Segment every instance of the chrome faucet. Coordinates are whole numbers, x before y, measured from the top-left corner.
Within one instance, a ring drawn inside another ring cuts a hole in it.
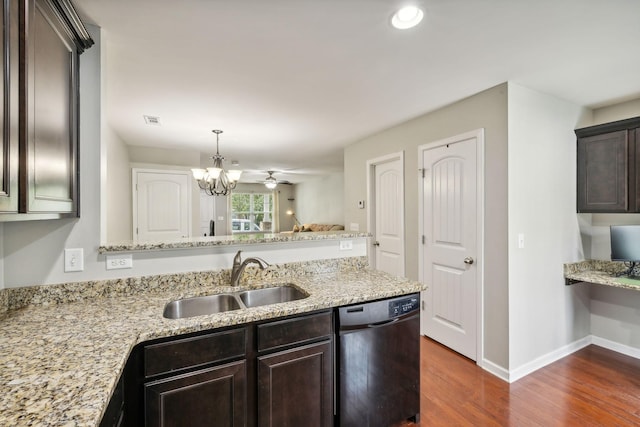
[[[243,261],[241,259],[241,250],[239,250],[235,256],[233,260],[233,264],[231,276],[231,286],[239,286],[241,277],[244,270],[247,265],[253,263],[257,264],[263,270],[269,266],[267,262],[260,258],[256,257],[252,257],[248,258]]]

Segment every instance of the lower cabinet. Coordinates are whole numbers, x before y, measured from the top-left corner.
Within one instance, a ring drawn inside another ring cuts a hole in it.
[[[333,393],[332,350],[332,341],[326,341],[279,352],[258,358],[258,391],[257,395],[258,417],[258,427],[294,426],[321,427],[333,425],[333,416],[332,397]]]
[[[324,427],[333,425],[333,312],[328,310],[320,312],[288,317],[231,328],[220,329],[145,342],[135,347],[128,360],[124,376],[124,419],[114,424],[110,420],[118,417],[105,415],[102,425],[109,425],[159,427],[189,427],[208,426],[225,427],[286,426]],[[114,411],[122,406],[113,401]]]
[[[246,426],[246,364],[243,360],[145,384],[145,418],[147,426],[203,427],[210,426]]]

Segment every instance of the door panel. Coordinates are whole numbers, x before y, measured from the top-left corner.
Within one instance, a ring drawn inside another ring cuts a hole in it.
[[[466,138],[423,151],[423,166],[425,173],[423,184],[423,226],[425,237],[423,268],[423,279],[429,287],[424,293],[425,311],[423,318],[423,332],[430,337],[475,360],[477,340],[477,280],[476,276],[477,234],[476,138]]]
[[[134,204],[136,208],[134,215],[134,226],[137,230],[134,234],[138,241],[147,241],[173,239],[190,236],[190,227],[191,205],[190,199],[191,186],[190,177],[187,173],[172,171],[164,172],[134,171],[134,180],[136,187]]]
[[[375,214],[375,240],[377,244],[375,248],[375,268],[396,276],[404,276],[404,217],[403,163],[401,157],[396,159],[375,165],[375,190],[374,194]]]

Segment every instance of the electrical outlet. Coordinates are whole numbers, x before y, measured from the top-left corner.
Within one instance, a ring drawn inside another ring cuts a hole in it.
[[[349,240],[341,240],[339,245],[339,249],[342,250],[352,250],[353,248],[353,241]]]
[[[112,255],[106,257],[106,270],[121,269],[128,269],[132,268],[132,254],[126,254],[124,255]]]
[[[83,248],[74,248],[72,249],[65,249],[64,256],[64,272],[72,272],[83,271],[84,269]]]

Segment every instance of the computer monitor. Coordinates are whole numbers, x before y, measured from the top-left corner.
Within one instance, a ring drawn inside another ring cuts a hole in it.
[[[640,263],[640,225],[626,225],[622,226],[610,226],[611,252],[611,261],[623,261],[629,268],[623,275],[633,276],[633,270],[637,263]]]

